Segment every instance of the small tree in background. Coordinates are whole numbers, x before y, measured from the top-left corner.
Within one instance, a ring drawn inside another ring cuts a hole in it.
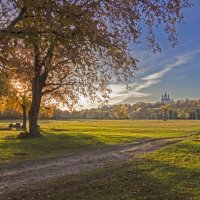
[[[167,104],[162,106],[161,105],[160,110],[163,116],[163,120],[166,121],[167,119],[167,114],[169,111],[171,107],[170,104]],[[168,117],[169,119],[169,116]]]
[[[2,74],[0,78],[1,90],[0,94],[1,106],[1,110],[3,111],[8,109],[12,109],[20,113],[22,113],[23,119],[22,129],[26,130],[27,112],[28,109],[30,108],[31,96],[30,86],[27,85],[27,83],[24,83],[17,81],[17,78],[13,78],[14,76],[15,75],[11,76],[10,74],[10,77],[4,74],[5,75]]]

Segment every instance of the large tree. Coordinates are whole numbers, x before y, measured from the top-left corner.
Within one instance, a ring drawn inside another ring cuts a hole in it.
[[[93,100],[107,97],[110,91],[107,86],[112,79],[126,83],[132,80],[134,73],[137,68],[137,61],[133,56],[128,47],[128,43],[139,43],[144,29],[144,37],[146,38],[147,46],[155,51],[160,51],[154,32],[154,27],[160,24],[164,25],[164,29],[168,36],[169,41],[174,45],[177,43],[176,24],[180,22],[184,18],[181,13],[183,8],[190,7],[189,0],[153,0],[149,1],[143,0],[44,0],[37,1],[29,0],[6,0],[1,2],[0,13],[0,62],[1,68],[8,73],[15,73],[18,77],[22,77],[22,81],[30,81],[32,86],[32,100],[29,115],[29,132],[30,136],[36,136],[40,135],[37,122],[40,106],[42,99],[48,96],[56,101],[66,102],[68,106],[73,106],[78,100],[81,95],[89,98]]]

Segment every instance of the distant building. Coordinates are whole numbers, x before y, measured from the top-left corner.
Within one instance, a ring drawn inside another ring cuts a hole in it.
[[[173,103],[172,102],[171,98],[170,100],[170,95],[165,92],[164,96],[163,94],[162,97],[161,102],[167,104]]]

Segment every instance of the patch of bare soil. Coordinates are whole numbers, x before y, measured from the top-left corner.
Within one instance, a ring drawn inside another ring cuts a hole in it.
[[[137,142],[121,145],[114,145],[83,152],[82,153],[66,155],[66,156],[47,159],[31,161],[26,161],[21,163],[13,164],[6,164],[0,165],[0,193],[6,193],[17,190],[17,189],[33,183],[37,183],[51,179],[67,175],[75,174],[81,172],[105,166],[106,164],[110,164],[116,162],[130,159],[134,159],[137,155],[149,152],[168,145],[174,143],[179,142],[182,138],[170,139],[164,138],[166,139],[144,139]]]

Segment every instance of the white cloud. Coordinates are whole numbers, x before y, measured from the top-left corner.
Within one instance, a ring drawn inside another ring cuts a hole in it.
[[[113,92],[111,93],[110,98],[108,102],[110,104],[117,104],[125,102],[127,102],[127,98],[130,102],[145,101],[145,98],[151,98],[149,97],[153,94],[145,92],[141,90],[149,88],[161,82],[163,77],[165,76],[171,71],[177,67],[188,63],[194,55],[195,54],[199,52],[200,51],[194,51],[186,53],[180,56],[178,56],[173,59],[173,57],[169,57],[167,60],[162,58],[158,56],[157,55],[154,61],[153,58],[149,56],[147,60],[149,61],[148,66],[145,67],[149,69],[147,70],[143,69],[143,71],[139,74],[144,76],[137,78],[135,82],[131,84],[129,88],[125,87],[127,86],[123,84],[116,84],[114,83],[110,84],[110,88]],[[94,103],[92,104],[88,102],[82,101],[81,104],[88,108],[95,107],[96,107],[100,104],[98,103]],[[149,73],[150,70],[160,68],[161,65],[165,65],[165,67],[161,69],[156,72],[146,75],[143,75]],[[166,64],[167,62],[171,62],[170,64]],[[143,60],[145,60],[144,57]]]
[[[187,55],[178,56],[174,62],[170,64],[169,64],[163,69],[159,71],[141,78],[137,81],[139,82],[135,82],[127,89],[125,85],[121,84],[117,85],[118,84],[114,84],[110,85],[111,88],[113,92],[109,101],[110,104],[115,104],[123,102],[125,99],[132,98],[136,100],[137,99],[139,99],[151,96],[151,94],[142,92],[142,90],[150,87],[154,85],[158,84],[165,75],[176,67],[188,63],[191,57],[189,54],[185,54]]]
[[[112,84],[111,83],[110,88],[113,92],[110,95],[110,97],[108,103],[112,105],[113,104],[117,104],[121,103],[126,99],[130,97],[134,98],[135,99],[143,98],[148,96],[151,95],[146,93],[134,91],[133,88],[138,87],[136,86],[140,83],[133,82],[127,89],[126,85],[122,84]]]
[[[162,70],[155,73],[149,75],[141,79],[144,80],[148,80],[146,81],[152,80],[159,79],[163,77],[167,73],[175,68],[175,67],[188,63],[189,59],[190,61],[190,56],[188,55],[185,55],[177,57],[176,61],[173,63],[168,65]]]
[[[139,84],[136,88],[135,86],[134,91],[138,92],[139,91],[143,89],[151,87],[151,86],[156,84],[160,82],[160,80],[153,79],[151,80],[147,80],[149,81]]]

